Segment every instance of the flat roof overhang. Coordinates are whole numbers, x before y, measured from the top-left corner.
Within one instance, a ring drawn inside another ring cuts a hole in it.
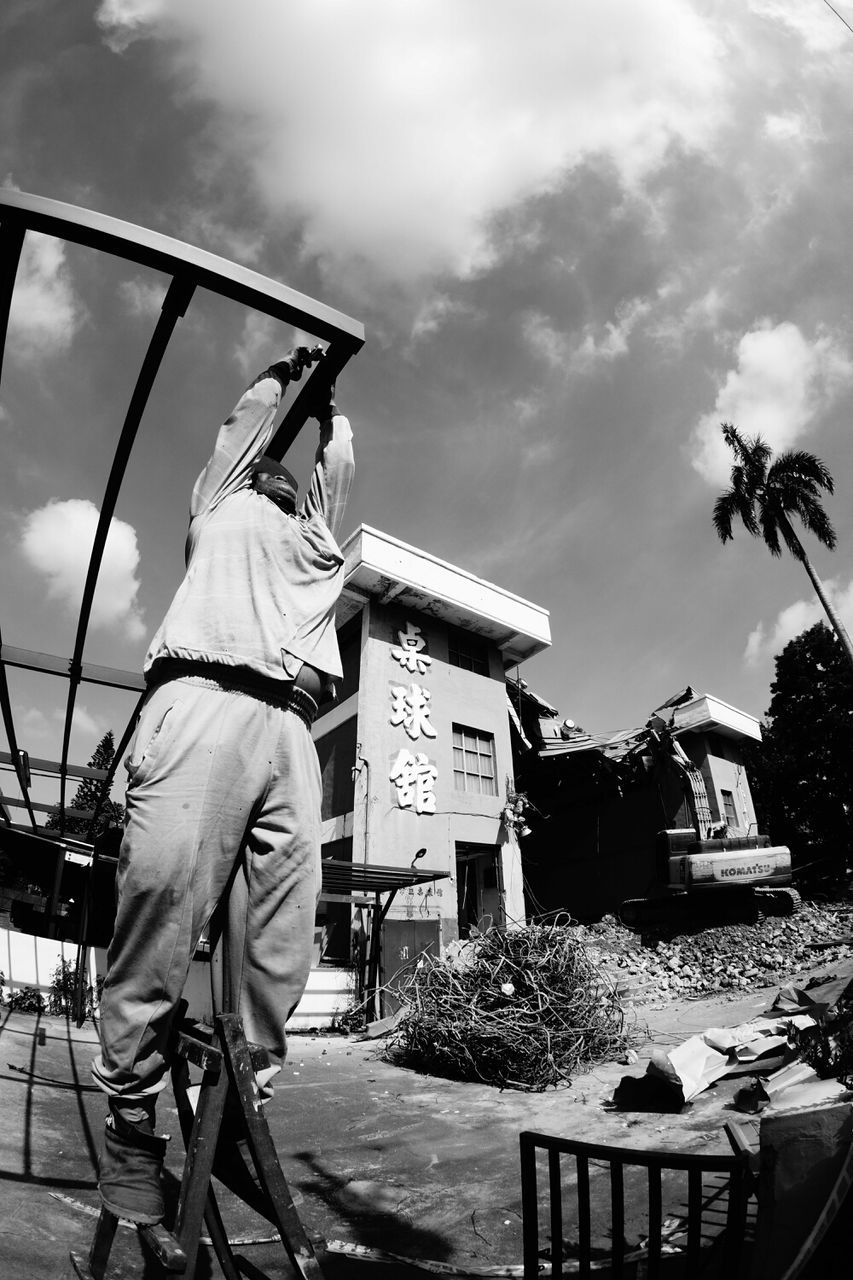
[[[733,739],[747,738],[756,741],[761,741],[761,725],[757,718],[712,696],[702,695],[689,702],[675,707],[672,724],[673,731],[677,734],[683,732],[714,732]]]
[[[340,625],[356,614],[370,598],[382,604],[395,603],[464,628],[494,642],[501,651],[505,669],[516,665],[549,648],[551,641],[548,611],[462,569],[363,524],[341,546],[345,557],[345,583],[337,614]]]

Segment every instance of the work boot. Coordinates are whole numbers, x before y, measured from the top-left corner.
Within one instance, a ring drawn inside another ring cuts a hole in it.
[[[154,1134],[154,1103],[124,1102],[110,1099],[110,1111],[105,1126],[104,1150],[100,1165],[99,1191],[104,1206],[117,1216],[139,1224],[155,1224],[161,1222],[165,1211],[161,1180],[161,1175],[168,1138]]]

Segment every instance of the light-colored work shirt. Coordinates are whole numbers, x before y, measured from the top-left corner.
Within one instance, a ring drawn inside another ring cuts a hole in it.
[[[322,425],[310,486],[302,507],[291,516],[252,487],[253,465],[268,447],[282,393],[281,382],[270,370],[251,385],[220,430],[212,456],[196,482],[192,496],[186,554],[187,572],[149,648],[143,667],[148,681],[157,680],[157,664],[166,657],[248,668],[261,675],[285,681],[294,680],[305,661],[334,679],[342,676],[334,622],[336,605],[343,583],[343,557],[336,542],[354,470],[351,427],[346,417],[337,414]]]

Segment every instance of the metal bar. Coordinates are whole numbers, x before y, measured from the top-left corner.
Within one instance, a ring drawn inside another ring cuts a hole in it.
[[[360,322],[272,279],[170,237],[106,215],[42,197],[7,189],[0,189],[0,217],[7,221],[3,209],[12,211],[9,220],[59,238],[117,256],[172,276],[189,276],[196,285],[304,330],[331,344],[343,337],[348,339],[349,355],[354,354],[364,342],[364,329]]]
[[[589,1164],[586,1154],[576,1153],[578,1223],[579,1273],[583,1280],[589,1280],[591,1272],[591,1214]]]
[[[85,766],[68,765],[66,771],[69,776],[79,778],[103,779],[108,775],[106,770]],[[54,774],[60,771],[60,762],[30,756],[29,761],[31,772]],[[0,765],[7,765],[15,769],[14,757],[8,752],[0,751]]]
[[[194,284],[182,276],[173,279],[162,305],[161,314],[147,350],[130,402],[109,475],[93,544],[83,595],[69,678],[69,688],[61,759],[62,769],[60,776],[60,823],[65,802],[65,777],[76,693],[92,604],[109,528],[134,439],[155,378],[178,319],[185,313],[193,294]]]
[[[688,1275],[697,1275],[702,1244],[702,1169],[694,1167],[688,1170],[688,1205],[687,1228],[687,1252],[686,1271]]]
[[[3,644],[0,648],[0,660],[10,666],[37,671],[41,673],[68,678],[72,669],[73,659],[38,652]],[[81,662],[79,681],[138,691],[145,688],[144,678],[140,673]]]
[[[19,750],[14,725],[14,719],[4,664],[0,660],[0,708],[10,750],[12,757],[17,759]],[[33,830],[37,827],[34,808],[29,795],[29,790],[24,779],[18,775],[23,795],[23,805],[27,810]]]
[[[661,1264],[662,1226],[662,1186],[660,1166],[650,1166],[648,1170],[649,1209],[648,1226],[648,1259],[647,1268],[648,1280],[655,1280],[659,1277]]]
[[[551,1243],[552,1277],[563,1277],[562,1259],[563,1251],[562,1206],[562,1190],[560,1174],[560,1153],[552,1150],[548,1154],[548,1163]]]
[[[26,808],[28,813],[32,810],[36,812],[49,814],[55,812],[57,806],[45,803],[32,801],[28,798],[20,799],[0,793],[0,801],[14,808]],[[69,808],[64,811],[66,816],[85,820],[90,818],[95,810],[81,810]]]
[[[13,292],[26,231],[24,223],[17,217],[4,214],[0,223],[0,376],[2,376],[3,359]]]
[[[522,1214],[523,1252],[523,1280],[537,1280],[539,1273],[538,1206],[536,1159],[536,1135],[529,1132],[521,1132],[519,1136],[520,1150]]]
[[[648,1150],[610,1146],[603,1144],[588,1143],[536,1132],[534,1136],[538,1144],[545,1149],[554,1148],[562,1152],[572,1154],[582,1151],[588,1159],[610,1163],[616,1158],[623,1164],[641,1167],[658,1167],[676,1170],[696,1169],[708,1172],[719,1172],[730,1173],[738,1162],[738,1158],[730,1154],[719,1155],[682,1153],[659,1150]]]
[[[724,1257],[727,1267],[737,1274],[744,1244],[746,1225],[747,1194],[746,1187],[748,1167],[745,1156],[732,1171],[728,1185],[728,1195],[727,1216],[724,1242]]]
[[[625,1242],[623,1165],[617,1161],[612,1161],[610,1165],[611,1197],[612,1269],[613,1280],[621,1280],[624,1273],[624,1264]]]

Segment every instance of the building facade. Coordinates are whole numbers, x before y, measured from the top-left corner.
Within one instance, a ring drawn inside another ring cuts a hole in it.
[[[338,611],[338,631],[344,675],[335,704],[321,710],[313,730],[323,777],[323,857],[360,865],[433,870],[444,878],[399,890],[383,925],[383,979],[428,945],[439,952],[486,917],[498,924],[524,923],[525,908],[518,843],[502,816],[514,782],[505,673],[551,643],[547,611],[469,573],[363,525],[342,546],[346,561],[345,585]],[[325,894],[318,914],[317,961],[319,965],[347,965],[367,924],[358,908]]]

